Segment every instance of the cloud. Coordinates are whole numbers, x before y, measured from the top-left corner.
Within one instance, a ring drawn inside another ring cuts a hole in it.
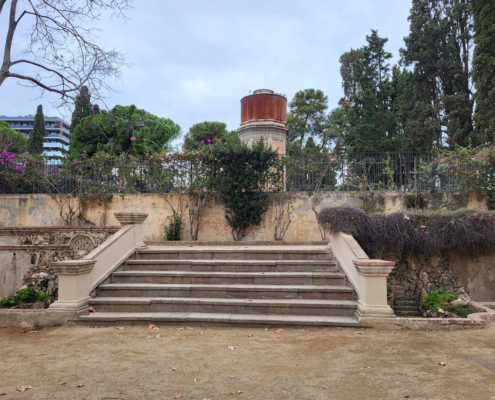
[[[197,0],[165,1],[139,0],[125,20],[102,18],[96,25],[101,29],[99,43],[107,49],[115,48],[126,53],[126,59],[132,66],[122,71],[122,81],[111,82],[116,92],[108,93],[107,106],[134,104],[159,116],[173,119],[186,132],[193,124],[207,120],[225,121],[230,129],[237,129],[240,118],[240,99],[251,91],[260,88],[270,88],[291,98],[296,91],[311,87],[323,90],[328,95],[330,108],[335,107],[342,95],[339,58],[342,53],[365,44],[365,36],[373,29],[378,29],[380,36],[389,38],[386,48],[398,60],[398,52],[409,29],[407,18],[411,5],[409,1],[385,0],[349,0],[343,2],[332,0],[279,0]],[[47,114],[58,115],[56,111],[49,108],[50,94],[44,99],[36,99],[39,93],[19,86],[13,80],[7,80],[0,88],[0,115],[23,115],[35,112],[37,104],[42,103]],[[7,12],[0,19],[0,43],[4,43]],[[16,42],[20,48],[25,38],[18,33]]]

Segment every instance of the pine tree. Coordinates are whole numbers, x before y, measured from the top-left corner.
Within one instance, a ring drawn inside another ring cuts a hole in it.
[[[393,116],[391,110],[392,88],[390,77],[390,66],[388,62],[392,55],[384,50],[384,46],[388,39],[379,37],[377,30],[372,30],[372,34],[366,37],[368,45],[362,47],[358,53],[352,49],[348,57],[341,56],[341,60],[354,57],[355,61],[350,61],[350,67],[343,65],[340,72],[347,71],[342,77],[344,89],[349,88],[345,92],[345,96],[340,103],[344,112],[346,125],[344,130],[343,143],[348,153],[356,152],[387,151],[395,150],[395,136]],[[352,82],[349,78],[348,70],[352,71]]]
[[[479,133],[481,142],[493,142],[495,138],[495,2],[492,0],[472,0],[472,4],[474,17],[474,41],[476,45],[474,52],[473,63],[473,77],[476,87],[475,99],[476,103],[476,109],[474,117],[477,129]]]
[[[33,129],[29,136],[27,148],[29,153],[33,155],[38,155],[42,154],[44,149],[43,146],[44,137],[46,136],[45,122],[43,112],[42,105],[37,106],[37,112],[34,120]]]

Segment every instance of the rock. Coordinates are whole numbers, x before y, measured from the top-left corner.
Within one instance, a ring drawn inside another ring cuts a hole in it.
[[[45,272],[40,272],[39,275],[39,277],[43,279],[47,279],[49,278],[49,274]]]
[[[439,308],[438,311],[438,313],[443,314],[446,312],[441,308]]]
[[[455,306],[463,306],[468,304],[469,303],[463,300],[464,299],[458,298],[460,299],[453,300],[450,304],[450,305]]]

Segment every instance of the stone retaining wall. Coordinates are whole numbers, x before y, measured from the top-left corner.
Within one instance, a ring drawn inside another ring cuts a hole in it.
[[[72,227],[54,226],[52,227],[38,227],[22,228],[16,227],[0,228],[0,298],[13,294],[24,285],[32,285],[36,291],[41,291],[53,294],[56,298],[58,290],[57,283],[57,276],[49,264],[55,261],[73,260],[82,258],[103,242],[120,228],[112,226],[106,227]]]

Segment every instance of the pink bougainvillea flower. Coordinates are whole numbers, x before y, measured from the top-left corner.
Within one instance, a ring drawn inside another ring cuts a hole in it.
[[[212,149],[212,147],[209,147],[209,149]]]
[[[200,142],[203,144],[206,142],[203,140]]]
[[[221,142],[221,139],[218,139],[218,142]]]
[[[137,138],[133,136],[129,139],[132,141],[135,141],[136,139]]]
[[[183,149],[184,154],[186,151],[187,153],[187,149]]]
[[[208,139],[208,143],[211,143],[211,139]]]
[[[86,150],[83,150],[82,152],[83,154],[86,153]]]
[[[201,149],[198,153],[202,153]]]
[[[77,170],[77,166],[73,168],[75,169],[73,170]]]

